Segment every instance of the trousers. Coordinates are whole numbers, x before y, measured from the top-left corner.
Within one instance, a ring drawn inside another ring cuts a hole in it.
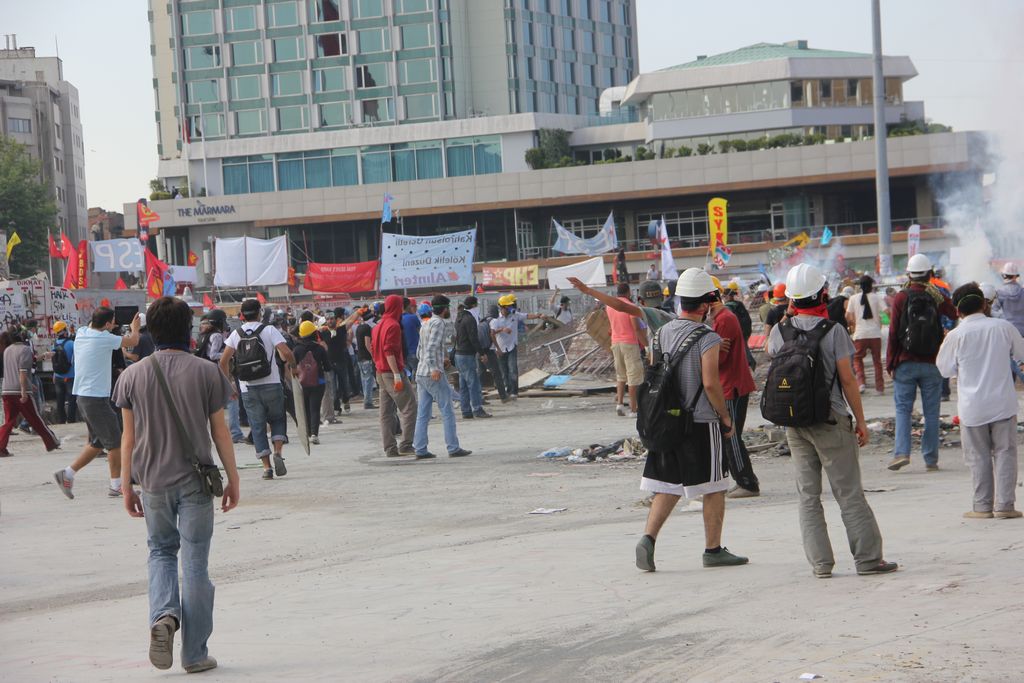
[[[965,461],[972,473],[973,485],[973,510],[980,512],[1013,510],[1015,505],[1015,494],[1018,470],[1017,443],[1017,420],[1015,416],[1008,419],[978,426],[961,426],[961,438]]]

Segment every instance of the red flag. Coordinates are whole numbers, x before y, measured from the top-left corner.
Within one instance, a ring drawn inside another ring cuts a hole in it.
[[[215,304],[209,294],[203,294],[203,306],[209,309],[212,310],[216,308]]]
[[[378,261],[356,263],[330,264],[308,263],[306,273],[305,286],[309,291],[324,292],[345,293],[370,291],[374,289],[376,282]]]
[[[169,268],[168,264],[162,261],[148,249],[144,249],[146,263],[147,283],[147,295],[151,298],[161,298],[164,294],[164,283],[165,275]]]
[[[64,281],[63,286],[67,289],[77,289],[78,257],[78,250],[67,250],[67,261]],[[66,238],[62,238],[67,245]]]
[[[61,251],[58,247],[52,235],[48,235],[49,245],[49,256],[52,258],[64,258],[64,257]]]
[[[60,250],[63,259],[69,259],[74,251],[70,240],[62,231],[61,235],[61,239]]]
[[[198,262],[198,257],[194,251],[189,250],[187,257],[187,266],[196,266]]]
[[[115,290],[127,290],[128,288],[126,284],[122,278],[118,277],[115,283]]]
[[[257,301],[262,305],[266,305],[267,301],[263,294],[259,292],[257,292],[256,297]]]
[[[292,288],[297,287],[297,283],[296,272],[295,268],[289,266],[288,270],[288,274],[287,285]]]

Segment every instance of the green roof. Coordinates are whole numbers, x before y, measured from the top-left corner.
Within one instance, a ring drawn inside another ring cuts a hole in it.
[[[710,56],[690,62],[666,68],[661,71],[739,64],[778,59],[801,58],[862,58],[872,56],[867,53],[850,52],[844,51],[801,48],[796,45],[765,43],[759,43],[727,52]]]

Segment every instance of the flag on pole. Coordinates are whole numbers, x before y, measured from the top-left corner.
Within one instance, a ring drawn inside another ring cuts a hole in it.
[[[716,252],[716,247],[718,243],[727,244],[728,238],[728,213],[727,208],[728,202],[723,198],[717,197],[710,200],[708,204],[709,234],[710,232],[710,250],[713,256]]]
[[[572,233],[560,225],[557,220],[552,219],[558,237],[552,249],[565,254],[583,254],[591,256],[595,256],[617,250],[618,245],[613,213],[610,213],[602,229],[596,236],[584,239]]]
[[[60,237],[61,241],[60,247],[61,257],[64,259],[69,259],[74,250],[68,237],[62,232]]]
[[[204,293],[203,298],[203,304],[205,308],[212,310],[216,308],[215,303],[209,295]]]
[[[721,269],[725,267],[731,258],[732,249],[724,244],[720,242],[716,245],[713,261],[718,268]]]
[[[660,243],[661,255],[661,267],[662,279],[667,280],[674,280],[678,278],[678,274],[668,237],[664,216],[662,216],[657,228],[658,243]]]
[[[833,233],[829,227],[825,226],[820,242],[821,246],[827,246],[833,238]]]
[[[391,223],[393,216],[391,203],[394,199],[394,197],[388,193],[385,193],[383,205],[381,223]]]
[[[16,231],[11,233],[11,235],[7,242],[7,247],[6,251],[7,259],[9,262],[13,248],[22,242]]]
[[[114,289],[121,291],[129,289],[126,284],[122,278],[118,277],[115,283]]]
[[[257,301],[262,305],[266,305],[267,304],[267,300],[263,294],[259,292],[257,292],[256,297]]]
[[[147,295],[151,298],[155,299],[165,296],[166,280],[169,275],[169,266],[148,249],[144,249],[146,265],[147,281]],[[173,283],[173,277],[170,282]]]
[[[48,234],[49,248],[49,256],[52,258],[63,259],[64,255],[51,234]]]
[[[196,266],[198,262],[198,257],[194,251],[189,250],[187,256],[187,265],[191,267]]]

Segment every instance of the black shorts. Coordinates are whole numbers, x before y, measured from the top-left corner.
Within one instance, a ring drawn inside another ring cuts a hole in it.
[[[122,426],[119,413],[115,411],[108,398],[78,396],[77,401],[78,411],[88,427],[88,442],[94,447],[109,450],[120,448]]]
[[[649,452],[646,462],[641,483],[641,490],[695,498],[705,494],[727,491],[730,486],[730,480],[724,456],[724,445],[719,423],[696,423],[691,434],[680,439],[679,447],[667,453]]]

